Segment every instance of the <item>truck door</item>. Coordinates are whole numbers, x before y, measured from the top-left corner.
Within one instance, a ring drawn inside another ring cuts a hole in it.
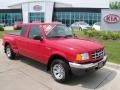
[[[28,37],[27,44],[27,48],[28,52],[27,50],[29,57],[30,57],[34,59],[40,61],[38,62],[44,63],[45,61],[44,60],[44,56],[46,51],[45,46],[45,42],[44,41],[36,40],[33,39],[35,35],[36,36],[41,36],[42,38],[41,29],[40,31],[40,26],[38,25],[34,25],[30,26]]]
[[[26,46],[27,48],[26,39],[27,41],[27,36],[26,38],[27,32],[28,30],[27,25],[24,25],[22,28],[21,35],[16,39],[18,40],[16,40],[19,51],[19,53],[25,56],[27,55],[27,51],[26,53],[27,49]]]

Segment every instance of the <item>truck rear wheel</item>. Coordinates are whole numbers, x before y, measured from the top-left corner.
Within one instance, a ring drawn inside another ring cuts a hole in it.
[[[13,51],[10,45],[6,45],[5,50],[6,54],[9,59],[13,59],[17,56],[16,55]]]
[[[58,82],[62,83],[68,81],[71,75],[70,71],[71,73],[69,65],[65,62],[59,59],[56,59],[52,62],[51,67],[51,72],[52,76],[54,79],[55,80]]]

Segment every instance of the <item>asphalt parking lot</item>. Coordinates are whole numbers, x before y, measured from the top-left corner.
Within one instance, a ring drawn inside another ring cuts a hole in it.
[[[21,57],[15,60],[12,60],[12,61],[7,58],[3,51],[3,46],[1,45],[2,43],[0,39],[0,90],[91,90],[95,89],[100,90],[111,90],[115,89],[116,90],[120,90],[120,84],[119,86],[120,80],[120,70],[112,69],[114,68],[106,67],[106,66],[100,70],[94,73],[87,75],[79,77],[73,76],[70,81],[64,84],[56,83],[58,82],[54,81],[49,72],[47,72],[45,66],[32,60],[28,59],[24,57]]]

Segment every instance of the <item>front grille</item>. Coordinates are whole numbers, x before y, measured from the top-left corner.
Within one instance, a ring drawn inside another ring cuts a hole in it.
[[[99,50],[92,53],[92,59],[95,60],[101,58],[105,55],[104,50]]]

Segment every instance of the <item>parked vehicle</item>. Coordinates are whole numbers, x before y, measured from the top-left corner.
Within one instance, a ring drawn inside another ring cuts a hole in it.
[[[93,24],[92,28],[98,31],[100,31],[101,22],[95,22],[97,23]]]
[[[50,70],[52,75],[55,80],[62,83],[70,79],[71,74],[79,75],[83,73],[83,72],[86,73],[90,71],[95,71],[101,68],[105,65],[107,59],[107,55],[106,55],[104,50],[104,46],[101,45],[97,43],[86,40],[82,40],[74,36],[70,30],[65,25],[58,23],[33,23],[29,24],[23,25],[22,30],[20,33],[14,33],[4,34],[3,37],[3,43],[5,52],[8,58],[13,59],[19,54],[30,58],[46,65],[48,71],[49,70]]]
[[[23,22],[21,21],[16,21],[14,24],[13,28],[15,29],[13,30],[17,30],[22,28],[23,24]]]
[[[76,22],[71,25],[70,27],[73,29],[77,29],[81,31],[84,30],[91,28],[91,26],[85,22],[83,21],[79,21],[81,22]]]

